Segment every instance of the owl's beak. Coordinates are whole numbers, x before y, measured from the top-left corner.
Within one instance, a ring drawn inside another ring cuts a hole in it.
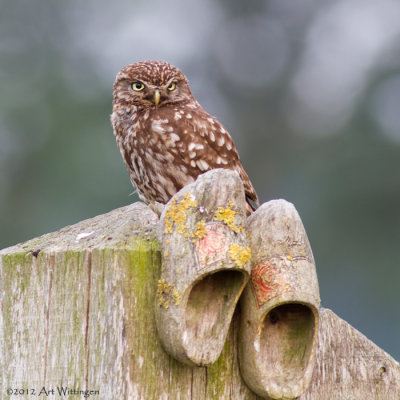
[[[160,96],[160,91],[157,89],[156,89],[153,96],[153,99],[152,99],[156,107],[157,107],[160,101],[161,95]]]

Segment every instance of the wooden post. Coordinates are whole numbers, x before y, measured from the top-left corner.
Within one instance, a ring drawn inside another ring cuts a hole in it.
[[[209,367],[191,367],[178,362],[166,354],[160,344],[155,327],[154,310],[158,281],[160,277],[160,252],[157,237],[158,217],[142,202],[125,207],[1,251],[0,256],[0,399],[22,398],[31,399],[40,394],[44,398],[56,398],[60,391],[68,398],[82,398],[85,390],[91,398],[104,400],[123,399],[145,400],[172,399],[260,399],[245,386],[240,374],[237,357],[240,308],[236,310],[221,356]],[[315,369],[310,387],[300,400],[334,399],[349,400],[362,399],[393,400],[400,399],[400,368],[398,363],[348,324],[329,310],[321,309]]]

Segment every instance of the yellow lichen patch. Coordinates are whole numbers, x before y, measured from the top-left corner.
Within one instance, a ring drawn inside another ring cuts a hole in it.
[[[186,233],[186,228],[187,210],[191,207],[196,207],[197,204],[195,200],[192,200],[190,192],[183,194],[183,199],[178,202],[175,197],[168,207],[168,208],[165,214],[165,221],[164,219],[165,227],[165,233],[172,233],[174,225],[175,226],[178,233]]]
[[[158,306],[163,307],[166,309],[170,308],[169,307],[169,296],[172,289],[173,291],[173,285],[171,284],[167,284],[164,279],[158,281],[157,290]]]
[[[224,223],[231,229],[235,232],[239,232],[242,231],[243,227],[238,227],[236,226],[234,221],[236,213],[236,211],[232,209],[233,205],[232,201],[229,201],[229,207],[227,208],[222,207],[218,207],[215,213],[214,219],[218,221],[220,221]]]
[[[195,238],[200,239],[204,238],[205,237],[207,232],[205,224],[205,220],[201,220],[197,223],[196,228],[196,229],[193,234]]]
[[[192,196],[190,192],[183,194],[183,200],[180,201],[181,206],[186,210],[187,209],[190,207],[196,207],[197,205],[196,201],[194,200],[192,200]]]
[[[181,296],[179,292],[174,288],[172,284],[170,284],[166,283],[164,279],[158,281],[157,289],[158,305],[158,306],[163,307],[168,310],[170,303],[171,298],[172,300],[175,305],[179,305],[181,300]]]
[[[172,298],[175,305],[179,305],[181,300],[181,296],[179,292],[177,290],[173,289],[172,294]]]
[[[232,259],[237,266],[241,268],[244,268],[247,263],[251,258],[251,252],[250,248],[245,248],[238,244],[232,244],[229,248],[229,254]]]
[[[184,235],[185,238],[191,238],[192,242],[195,243],[196,243],[198,239],[201,239],[205,237],[207,233],[205,222],[203,219],[196,224],[196,226],[195,230],[189,233],[190,232],[186,232]]]

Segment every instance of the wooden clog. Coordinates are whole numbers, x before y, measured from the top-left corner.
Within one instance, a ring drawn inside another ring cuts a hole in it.
[[[162,270],[159,282],[156,309],[156,322],[160,340],[167,352],[181,362],[191,365],[207,365],[216,361],[222,351],[233,313],[240,296],[249,278],[251,256],[244,227],[246,223],[246,205],[243,185],[238,174],[230,170],[216,169],[199,176],[195,182],[186,186],[173,197],[166,206],[161,216]]]
[[[320,297],[314,259],[301,219],[293,205],[284,200],[274,200],[260,206],[248,219],[247,227],[253,263],[250,280],[242,296],[241,303],[241,322],[239,334],[239,356],[240,368],[243,379],[254,392],[263,398],[280,399],[293,399],[301,395],[307,388],[311,379],[315,360],[314,355],[318,328]]]

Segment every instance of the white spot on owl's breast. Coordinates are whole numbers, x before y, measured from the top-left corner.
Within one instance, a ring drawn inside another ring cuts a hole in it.
[[[158,120],[154,120],[152,123],[151,127],[153,131],[157,133],[162,134],[166,132],[166,128],[161,125],[166,124],[169,122],[168,119],[160,119]]]
[[[210,140],[213,142],[215,142],[215,136],[213,132],[211,130],[209,133]]]
[[[181,113],[177,111],[176,113],[175,111],[174,118],[176,121],[177,121],[182,118],[182,117]]]
[[[171,133],[170,138],[176,142],[181,139],[180,138],[176,133],[175,133]]]
[[[192,117],[193,116],[189,113],[187,113],[186,116],[188,119],[191,119]]]
[[[173,133],[171,133],[170,136],[169,136],[172,142],[176,142],[180,140],[180,138],[177,134]]]
[[[225,140],[224,136],[220,136],[217,141],[218,146],[223,146],[225,141]]]
[[[231,150],[232,148],[232,146],[230,142],[228,141],[226,144],[226,146],[227,150]]]

